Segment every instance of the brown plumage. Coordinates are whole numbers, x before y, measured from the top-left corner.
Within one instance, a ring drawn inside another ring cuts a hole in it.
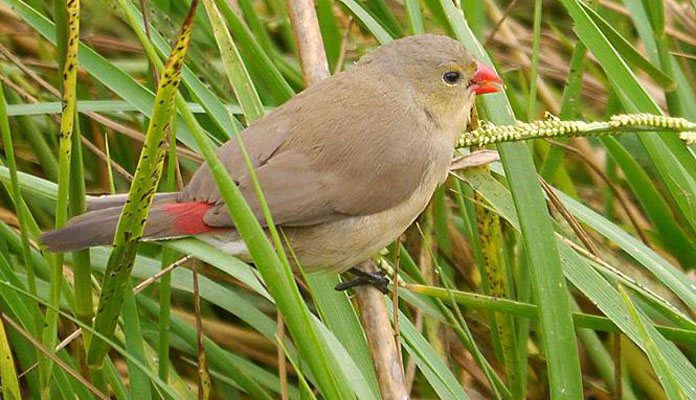
[[[305,90],[242,132],[242,138],[255,169],[275,223],[281,226],[301,264],[307,270],[328,268],[343,270],[367,258],[392,241],[407,228],[426,206],[435,189],[447,176],[456,137],[467,125],[474,95],[496,91],[499,80],[491,69],[475,62],[460,43],[444,36],[420,35],[395,41],[368,54],[351,68]],[[203,164],[179,194],[162,194],[156,199],[148,218],[144,238],[151,239],[196,235],[232,253],[240,254],[245,252],[207,165]],[[122,203],[121,199],[100,199],[98,208],[74,219],[66,228],[46,233],[41,239],[50,250],[65,251],[111,242]],[[265,222],[237,142],[234,138],[220,147],[218,154],[261,223]]]

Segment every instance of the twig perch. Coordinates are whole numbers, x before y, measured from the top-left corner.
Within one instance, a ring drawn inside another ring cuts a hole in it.
[[[307,85],[311,85],[329,77],[328,61],[325,52],[317,17],[312,0],[289,0],[287,5],[292,27],[295,34],[304,80]]]
[[[383,293],[373,286],[361,286],[356,289],[361,321],[365,332],[376,371],[381,393],[384,400],[403,400],[409,398],[406,388],[401,359],[397,351],[397,346],[393,335],[386,304]],[[367,260],[359,265],[360,269],[370,273],[378,271],[372,260]]]

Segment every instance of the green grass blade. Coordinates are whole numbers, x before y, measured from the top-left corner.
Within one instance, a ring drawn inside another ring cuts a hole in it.
[[[143,338],[143,333],[141,329],[136,302],[130,286],[128,284],[124,294],[124,297],[122,309],[123,327],[126,351],[144,365],[148,365],[146,359]],[[130,391],[130,398],[146,400],[153,398],[150,388],[150,382],[148,376],[135,365],[131,362],[127,362]]]
[[[160,278],[159,287],[159,302],[160,310],[158,327],[159,335],[159,339],[157,345],[158,369],[159,377],[165,381],[168,381],[171,363],[169,354],[170,348],[170,324],[172,295],[171,286],[171,273],[167,273]],[[177,187],[177,169],[179,162],[175,148],[176,140],[176,130],[172,129],[170,132],[170,146],[168,156],[166,190],[172,192],[176,191]],[[172,263],[176,261],[177,253],[171,249],[165,247],[162,251],[161,264],[161,269],[165,269]]]
[[[602,66],[625,108],[629,112],[645,112],[655,114],[661,114],[660,110],[629,68],[589,16],[586,9],[576,0],[561,0],[575,22],[575,29],[579,37],[583,41],[590,51],[602,58]],[[677,207],[688,223],[692,233],[696,231],[696,206],[682,193],[696,193],[696,159],[683,143],[674,135],[666,135],[658,137],[654,135],[640,135],[639,139],[644,146],[661,177]]]
[[[329,67],[331,71],[335,71],[337,63],[339,60],[343,36],[338,25],[337,19],[334,14],[332,3],[330,0],[316,0],[316,11],[322,38],[323,39],[325,52],[329,63]]]
[[[42,199],[55,201],[57,197],[57,185],[54,183],[33,175],[19,171],[17,174],[19,181],[19,187],[25,195],[28,194]],[[0,166],[0,180],[6,185],[11,185],[11,172],[9,168],[5,166]],[[30,233],[37,236],[40,231],[35,225]]]
[[[224,17],[230,31],[239,47],[240,51],[244,57],[244,63],[248,66],[249,70],[254,71],[254,75],[258,75],[259,81],[264,83],[271,89],[270,94],[275,102],[279,104],[284,102],[294,94],[293,90],[286,80],[281,74],[279,70],[280,66],[273,62],[270,55],[265,52],[243,22],[232,9],[229,2],[222,0],[215,0],[218,8]]]
[[[672,265],[653,250],[644,245],[641,241],[633,237],[600,215],[575,200],[560,192],[556,191],[566,207],[580,222],[587,224],[600,234],[615,243],[625,251],[627,255],[639,262],[664,285],[677,295],[690,309],[696,309],[696,294],[693,289],[688,283],[688,279],[682,272]]]
[[[155,95],[125,72],[84,44],[80,42],[78,58],[80,66],[120,97],[134,106],[147,117],[152,118],[155,99]],[[56,42],[54,24],[34,9],[21,0],[6,0],[24,20],[52,44]],[[181,126],[179,134],[180,140],[192,149],[196,149],[196,145],[183,123],[178,120],[177,125]]]
[[[165,150],[163,143],[167,140],[165,136],[174,115],[174,103],[181,78],[181,66],[187,51],[192,31],[192,22],[197,3],[194,1],[166,65],[158,89],[152,118],[149,125],[143,149],[134,178],[134,182],[125,205],[115,233],[114,245],[104,277],[97,315],[94,324],[96,331],[108,337],[114,332],[117,317],[120,311],[124,292],[127,288],[127,283],[133,265],[137,241],[142,235],[146,217],[162,172]],[[102,340],[93,340],[89,345],[88,360],[92,369],[100,370],[108,348]]]
[[[458,338],[471,353],[474,359],[483,371],[489,383],[496,398],[510,398],[510,393],[497,373],[492,367],[476,344],[472,334],[458,309],[456,315],[445,306],[444,301],[449,301],[454,306],[450,282],[445,281],[446,289],[437,288],[445,295],[441,299],[433,302],[424,302],[423,298],[411,295],[410,291],[400,291],[400,297],[419,309],[427,315],[449,324],[454,330]],[[404,279],[409,282],[415,281],[424,284],[425,280],[412,258],[404,246],[400,246],[399,253],[400,263]],[[425,373],[426,378],[431,385],[441,385],[437,374]],[[435,351],[431,349],[417,349],[418,351],[428,353]],[[498,300],[505,301],[507,300],[495,298]],[[413,284],[408,286],[412,288]]]
[[[30,292],[36,294],[36,282],[29,241],[29,235],[32,230],[30,227],[31,221],[31,215],[27,207],[21,192],[11,133],[9,123],[7,116],[7,105],[4,95],[3,85],[0,83],[0,132],[8,166],[10,193],[15,206],[19,221],[22,253],[24,264],[27,274],[28,285]],[[39,328],[40,311],[35,314],[37,320],[37,324],[35,328]]]
[[[623,286],[619,286],[619,290],[627,307],[628,313],[633,322],[638,329],[643,342],[645,346],[645,350],[667,396],[671,400],[680,400],[685,398],[667,362],[659,350],[657,345],[654,341],[646,325],[644,318],[635,307],[628,294]]]
[[[647,173],[640,166],[632,155],[614,137],[606,137],[601,140],[611,156],[622,169],[633,192],[659,233],[657,240],[673,255],[679,259],[683,266],[688,267],[696,265],[696,245],[694,238],[690,238],[679,225],[668,204],[657,189]]]
[[[646,345],[640,337],[639,328],[625,318],[627,311],[618,291],[563,241],[557,240],[556,244],[561,254],[565,276],[581,291],[637,345],[643,349]],[[504,187],[489,175],[466,172],[465,176],[467,181],[488,200],[498,213],[512,224],[515,228],[519,230],[519,223],[515,214],[511,196]],[[654,326],[650,325],[649,329],[663,356],[667,358],[675,376],[682,388],[692,396],[696,396],[696,388],[688,382],[696,382],[696,369],[676,347],[656,332]],[[571,209],[568,203],[563,199],[567,207]]]
[[[407,284],[406,289],[410,292],[445,301],[453,299],[460,305],[472,309],[489,311],[508,314],[520,317],[538,319],[538,305],[512,300],[502,299],[474,293],[417,284]],[[594,331],[614,333],[620,331],[617,325],[608,318],[579,312],[573,312],[573,319],[577,328],[589,329]],[[688,345],[696,345],[696,330],[683,329],[662,325],[655,325],[656,330],[669,340]]]
[[[363,393],[369,398],[368,392],[378,392],[370,356],[359,322],[347,299],[340,299],[344,294],[335,292],[331,283],[337,279],[315,274],[306,276],[318,308],[328,326],[324,326],[316,317],[312,319],[325,341],[331,343],[329,350],[340,366],[340,370],[351,388],[359,395]],[[194,239],[185,239],[167,243],[171,247],[191,255],[217,268],[248,286],[266,299],[273,301],[267,291],[259,282],[259,277],[242,262],[232,258],[210,245]],[[224,291],[221,286],[201,279],[201,296],[235,315],[256,329],[270,340],[275,340],[275,322],[256,310],[241,297],[229,291]],[[181,290],[180,282],[187,282],[190,278],[175,276],[173,283]],[[296,350],[293,345],[285,344],[290,354],[294,355]],[[133,271],[140,276],[148,276],[141,271]],[[349,313],[345,307],[351,307]]]
[[[2,390],[3,398],[9,400],[18,400],[22,399],[14,361],[10,344],[4,327],[4,323],[0,320],[0,381],[2,384]]]
[[[571,57],[567,82],[564,88],[561,101],[561,109],[559,115],[560,119],[568,119],[577,118],[579,112],[577,104],[577,100],[580,95],[583,82],[584,64],[586,57],[587,49],[582,42],[577,41]],[[557,177],[557,174],[562,173],[561,165],[565,151],[561,146],[552,146],[540,169],[540,175],[548,181],[553,182],[552,178]]]
[[[391,42],[393,39],[390,33],[377,21],[372,16],[368,11],[355,0],[339,0],[360,22],[362,22],[373,35],[381,44],[385,44]]]
[[[40,325],[41,321],[37,321],[35,314],[39,311],[37,306],[32,310],[34,305],[28,304],[15,293],[11,291],[0,293],[0,296],[7,307],[8,313],[14,316],[22,325],[26,329],[38,336],[40,333]],[[17,274],[13,270],[9,261],[4,255],[0,255],[0,276],[5,281],[12,285],[25,289],[25,285],[19,278]]]
[[[260,371],[247,371],[244,365],[239,358],[234,358],[228,353],[221,349],[217,344],[206,338],[205,343],[206,355],[208,356],[211,366],[216,367],[232,377],[239,384],[255,399],[271,399],[273,398],[263,386],[255,379]],[[173,333],[182,338],[190,346],[191,354],[195,356],[196,342],[196,336],[195,329],[191,326],[185,323],[178,317],[172,316],[171,321],[171,325]],[[154,316],[159,315],[155,304],[152,300],[142,296],[138,296],[139,304]]]
[[[402,29],[392,12],[384,0],[373,0],[368,2],[364,2],[366,11],[369,11],[371,15],[373,15],[380,25],[389,32],[392,37],[402,37],[403,33]]]
[[[650,3],[640,0],[625,0],[624,3],[644,45],[650,58],[654,64],[659,64],[667,73],[671,74],[677,86],[671,91],[666,91],[667,103],[670,112],[674,115],[684,116],[696,120],[696,96],[689,81],[677,62],[676,58],[669,54],[668,42],[664,32],[653,31],[653,26],[654,12],[650,10]],[[664,12],[659,12],[655,15],[664,17]],[[658,24],[664,25],[664,21]]]
[[[316,317],[312,314],[312,319],[328,348],[331,355],[334,359],[336,364],[340,369],[341,379],[345,380],[346,386],[343,390],[348,390],[356,395],[358,399],[375,400],[379,399],[379,391],[376,381],[370,381],[370,372],[364,372],[365,364],[360,365],[356,362],[353,348],[344,346],[330,330]],[[368,364],[368,371],[375,369],[373,365]]]
[[[129,102],[120,100],[78,100],[77,105],[78,111],[82,113],[88,112],[107,113],[116,115],[126,112],[139,112],[138,108],[133,105]],[[39,102],[41,103],[23,104],[12,104],[8,105],[7,116],[31,116],[53,114],[58,114],[61,110],[61,106],[59,102]],[[194,114],[213,113],[208,107],[208,102],[204,107],[203,103],[195,102],[188,102],[185,107]],[[237,104],[224,104],[216,99],[222,107],[220,111],[227,116],[228,113],[237,114],[243,114],[241,107]],[[191,85],[189,90],[193,91],[198,89],[198,85]],[[266,107],[266,113],[273,108]],[[185,67],[184,76],[188,72]],[[194,74],[190,70],[189,73]]]
[[[616,388],[615,362],[610,351],[600,337],[595,331],[588,329],[578,329],[577,332],[579,338],[585,347],[589,358],[597,370],[598,374],[612,393],[617,393]],[[638,400],[624,373],[621,380],[623,400]],[[575,303],[573,309],[578,310],[581,308]]]
[[[56,180],[58,173],[58,162],[50,147],[46,136],[33,118],[24,117],[20,117],[16,119],[17,125],[22,126],[22,131],[25,137],[31,144],[31,148],[36,155],[43,171],[49,179]],[[7,102],[13,103],[8,105],[6,112],[8,116],[18,115],[13,110],[17,108],[23,108],[29,110],[33,110],[37,105],[37,103],[28,104],[24,104],[18,94],[11,90],[6,90]],[[60,113],[61,107],[60,102],[53,102],[55,113]],[[79,99],[78,101],[78,111],[79,109]]]
[[[88,250],[81,250],[73,254],[73,264],[75,308],[74,310],[76,317],[87,323],[92,321],[94,311],[91,268]],[[83,213],[86,209],[86,199],[84,165],[81,142],[81,135],[80,124],[75,124],[75,133],[72,138],[71,177],[69,198],[70,214],[74,216]],[[89,334],[83,337],[88,340]]]
[[[425,32],[423,17],[420,7],[419,1],[415,0],[405,0],[405,6],[412,34],[421,34]]]
[[[182,78],[190,93],[197,99],[201,106],[200,110],[211,116],[218,126],[223,134],[222,138],[226,139],[230,137],[226,130],[230,127],[235,127],[239,125],[238,121],[234,118],[230,118],[229,113],[223,104],[201,80],[191,70],[188,66],[183,65],[182,74]],[[149,61],[156,67],[158,71],[162,70],[163,64],[158,55],[159,54],[166,58],[171,51],[171,47],[160,34],[154,31],[154,27],[150,27],[150,35],[148,36],[142,23],[143,19],[142,15],[133,3],[125,0],[117,0],[118,5],[125,15],[126,20],[135,33],[148,56]],[[180,110],[181,113],[189,111],[188,108]]]
[[[234,90],[236,96],[241,105],[247,120],[249,124],[263,116],[264,112],[263,106],[237,48],[225,24],[221,14],[213,0],[203,0],[204,5],[212,26],[216,41],[226,69],[226,74]]]
[[[120,373],[116,368],[111,360],[107,358],[105,361],[105,370],[107,377],[107,382],[111,385],[112,391],[112,395],[118,400],[127,400],[128,396],[127,389],[121,379]]]
[[[254,8],[254,5],[251,0],[240,0],[238,4],[243,16],[255,38],[257,39],[258,43],[268,55],[273,50],[274,45],[270,36],[260,17]]]
[[[617,51],[623,58],[626,62],[642,70],[656,82],[666,89],[672,90],[675,88],[675,84],[671,77],[655,66],[641,55],[627,40],[622,37],[620,33],[613,28],[610,23],[605,20],[595,11],[589,6],[583,7],[593,21],[611,43]]]
[[[85,331],[90,331],[94,338],[102,341],[108,346],[119,354],[125,359],[135,365],[148,376],[155,385],[167,395],[174,399],[179,398],[174,391],[154,373],[146,366],[137,359],[133,357],[124,349],[111,338],[104,335],[96,331],[90,326],[83,323],[60,309],[57,308],[53,310]],[[6,290],[15,292],[23,297],[37,302],[49,308],[52,307],[49,303],[19,287],[13,285],[5,281],[0,281],[0,285],[4,288],[1,292]]]
[[[478,230],[478,237],[481,245],[482,263],[480,269],[484,278],[481,285],[484,293],[489,294],[496,298],[504,299],[509,298],[511,290],[508,286],[510,272],[503,258],[503,250],[504,246],[500,217],[485,206],[485,200],[477,196],[476,201],[476,219]],[[516,346],[515,340],[516,336],[514,321],[510,315],[494,313],[490,316],[491,334],[494,339],[494,348],[499,359],[505,369],[508,386],[514,388],[519,387],[520,373],[517,369],[517,355],[514,350]]]
[[[535,293],[540,310],[540,321],[545,352],[547,359],[551,398],[555,399],[568,398],[581,398],[583,393],[579,360],[570,307],[567,297],[567,291],[559,254],[553,240],[553,230],[550,217],[546,208],[542,192],[537,180],[536,172],[529,152],[522,143],[512,143],[498,146],[502,162],[508,176],[508,180],[521,226],[522,238],[525,247]],[[480,60],[489,61],[487,56],[469,28],[460,11],[448,0],[440,0],[446,12],[451,26],[457,38],[465,43],[472,53]],[[509,103],[504,95],[490,95],[481,99],[487,114],[492,120],[502,123],[514,122]]]
[[[323,322],[341,344],[344,349],[348,349],[347,353],[357,367],[357,371],[374,399],[379,392],[379,388],[367,342],[357,314],[346,293],[338,292],[334,289],[339,282],[338,276],[332,273],[319,273],[307,274],[305,278],[310,289],[316,306]],[[365,397],[358,395],[361,399]]]
[[[65,15],[67,20],[65,25],[61,24],[56,25],[56,29],[65,28],[63,33],[56,33],[57,38],[63,36],[64,49],[58,48],[59,52],[64,51],[63,61],[60,65],[62,84],[62,110],[59,134],[58,179],[58,195],[56,203],[55,226],[60,229],[67,221],[69,204],[68,199],[70,192],[70,177],[73,127],[76,120],[77,72],[78,67],[77,58],[80,41],[79,35],[80,29],[80,0],[68,0],[55,3],[59,14]],[[63,289],[63,255],[57,255],[54,259],[51,275],[51,284],[50,303],[56,307],[60,304],[61,293]],[[46,311],[42,342],[44,346],[52,351],[57,341],[57,332],[58,314],[50,309]],[[43,367],[45,381],[43,385],[50,385],[51,362],[47,362]],[[44,395],[48,394],[49,386],[44,386]]]
[[[400,313],[399,319],[404,348],[415,360],[419,368],[440,398],[445,399],[469,399],[469,398],[446,365],[432,347],[405,315]],[[387,301],[389,307],[391,307],[391,302]]]
[[[541,36],[542,2],[541,0],[535,0],[534,7],[533,37],[531,66],[530,73],[530,78],[529,97],[527,105],[527,117],[530,121],[536,119],[537,109],[537,84]]]

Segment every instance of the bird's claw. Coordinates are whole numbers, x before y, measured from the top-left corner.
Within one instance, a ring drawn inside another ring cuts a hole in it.
[[[373,273],[364,271],[357,268],[352,268],[348,271],[356,277],[340,283],[336,285],[335,290],[342,291],[361,286],[369,285],[374,287],[385,294],[389,294],[388,284],[389,286],[390,281],[385,272],[380,270]]]

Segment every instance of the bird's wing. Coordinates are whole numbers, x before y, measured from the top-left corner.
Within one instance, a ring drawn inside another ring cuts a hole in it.
[[[413,117],[394,106],[393,100],[382,92],[360,97],[374,100],[367,104],[344,93],[374,90],[368,83],[357,89],[355,79],[350,83],[352,91],[342,86],[342,80],[333,78],[330,99],[320,97],[328,91],[311,88],[274,111],[274,115],[270,115],[249,128],[243,134],[243,139],[275,223],[290,226],[306,226],[356,215],[365,215],[385,210],[402,202],[417,189],[431,160],[429,145],[422,132],[407,132],[395,127],[394,121],[403,121],[398,126],[419,129],[418,124],[409,124],[406,120]],[[205,215],[205,223],[214,226],[234,226],[208,168],[203,165],[184,191],[184,201],[206,201],[217,204]],[[266,223],[241,154],[234,139],[224,145],[218,153],[261,224]]]
[[[309,166],[305,157],[299,153],[285,152],[271,158],[255,171],[263,192],[264,198],[269,207],[275,223],[280,224],[287,224],[298,223],[302,225],[309,225],[335,218],[339,216],[334,213],[330,204],[324,196],[318,174]],[[260,223],[265,226],[266,222],[250,175],[246,174],[237,181],[239,189]],[[232,221],[225,204],[221,202],[208,211],[204,219],[207,224],[213,226],[233,226]]]

